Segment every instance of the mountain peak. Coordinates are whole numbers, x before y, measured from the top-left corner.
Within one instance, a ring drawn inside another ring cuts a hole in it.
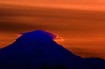
[[[24,33],[12,44],[4,48],[0,49],[0,63],[1,67],[0,69],[105,69],[105,61],[103,60],[92,58],[94,59],[85,59],[75,55],[71,52],[66,49],[62,46],[56,43],[53,39],[56,38],[56,35],[53,34],[42,30],[38,30],[36,31],[35,31]],[[101,66],[98,66],[99,65]]]

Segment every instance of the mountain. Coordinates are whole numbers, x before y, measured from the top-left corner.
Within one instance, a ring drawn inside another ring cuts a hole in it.
[[[54,41],[52,40],[57,36],[53,34],[42,30],[38,30],[36,31],[35,31],[24,33],[17,39],[16,40],[14,43],[4,48],[0,49],[0,69],[105,69],[105,61],[103,59],[95,58],[81,58],[81,57],[74,54],[66,49],[62,46],[58,44]]]

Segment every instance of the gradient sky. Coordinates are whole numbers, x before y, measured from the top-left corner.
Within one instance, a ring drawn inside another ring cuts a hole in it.
[[[25,5],[35,6],[48,7],[52,7],[56,8],[54,7],[59,8],[63,8],[76,9],[81,9],[85,10],[83,9],[88,10],[103,10],[101,11],[105,10],[105,1],[103,0],[0,0],[0,3],[13,4],[17,5],[15,4]]]
[[[76,54],[80,56],[87,57],[98,57],[105,58],[105,1],[103,0],[36,0],[38,1],[32,0],[0,0],[0,46],[1,48],[7,46],[7,45],[12,43],[17,37],[17,34],[24,32],[40,29],[42,29],[53,32],[61,36],[62,36],[65,41],[61,42],[58,42],[61,44],[66,48],[70,50]]]

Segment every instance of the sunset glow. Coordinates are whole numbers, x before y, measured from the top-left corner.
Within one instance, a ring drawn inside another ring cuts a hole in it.
[[[57,35],[57,37],[53,40],[58,43],[59,43],[59,44],[64,42],[64,38]]]

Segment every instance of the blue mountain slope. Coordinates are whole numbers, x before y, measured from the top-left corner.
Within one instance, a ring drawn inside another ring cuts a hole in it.
[[[20,37],[12,44],[6,47],[1,49],[0,52],[0,69],[98,69],[102,68],[100,69],[105,69],[105,61],[101,59],[102,60],[94,58],[93,59],[91,58],[82,58],[73,54],[73,53],[69,51],[60,45],[53,41],[53,40],[56,36],[48,32],[47,32],[40,30],[36,30],[38,31],[34,31],[26,33],[25,33]],[[99,65],[101,66],[98,66]]]

